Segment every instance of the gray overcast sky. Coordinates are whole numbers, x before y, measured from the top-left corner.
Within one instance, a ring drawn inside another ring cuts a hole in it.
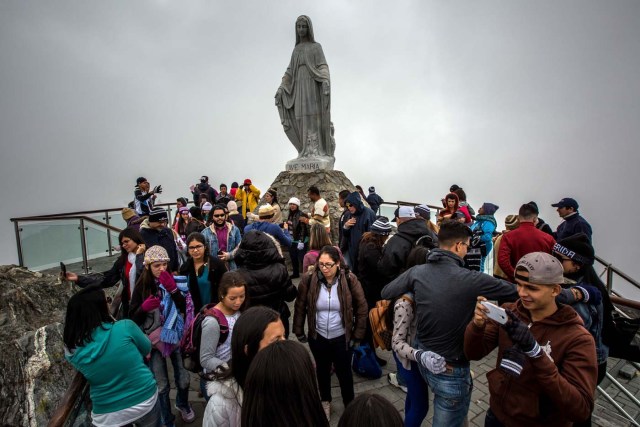
[[[640,1],[416,1],[394,2],[372,1],[190,2],[0,1],[0,120],[2,212],[0,262],[17,260],[9,217],[122,205],[131,200],[136,176],[142,175],[165,187],[163,202],[188,193],[187,187],[204,173],[215,183],[238,181],[250,176],[263,191],[296,153],[282,131],[273,97],[290,58],[295,41],[294,22],[300,13],[311,16],[317,41],[323,46],[332,76],[332,117],[336,131],[336,167],[365,188],[373,184],[384,198],[436,203],[453,182],[463,186],[476,209],[484,200],[499,204],[498,221],[532,198],[543,207],[541,216],[555,227],[560,221],[549,204],[565,196],[575,196],[595,230],[596,252],[640,277],[637,224],[631,221],[640,209],[637,195],[640,124]]]

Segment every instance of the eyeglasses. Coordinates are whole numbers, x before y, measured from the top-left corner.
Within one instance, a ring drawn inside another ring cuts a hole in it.
[[[351,203],[345,203],[345,205],[348,209],[349,208],[353,206]]]
[[[216,218],[225,217],[225,214],[214,214],[214,215],[212,216]]]
[[[332,268],[337,264],[335,263],[319,263],[319,267],[322,269],[328,269]]]
[[[189,245],[188,250],[193,251],[198,251],[204,248],[204,245],[199,245],[195,246],[190,246]]]

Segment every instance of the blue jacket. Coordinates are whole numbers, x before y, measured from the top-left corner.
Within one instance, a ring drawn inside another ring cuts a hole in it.
[[[279,241],[282,246],[287,248],[291,247],[292,239],[279,225],[272,223],[267,222],[259,221],[246,226],[244,230],[245,235],[248,231],[254,230],[261,231],[265,233],[269,234]]]
[[[589,223],[577,212],[575,214],[565,217],[564,221],[558,226],[556,233],[553,234],[557,242],[558,241],[571,236],[577,234],[581,232],[586,234],[591,242],[592,238],[592,229]]]
[[[352,218],[356,218],[356,222],[354,226],[347,228],[343,226],[343,243],[346,243],[351,264],[351,269],[354,274],[358,274],[358,259],[359,243],[364,233],[369,231],[376,219],[376,215],[372,209],[365,207],[358,192],[353,192],[347,196],[344,202],[353,205],[356,209],[355,213],[345,217],[348,219]]]
[[[366,198],[367,203],[369,204],[371,208],[374,213],[378,213],[377,212],[380,206],[384,201],[378,194],[374,193],[370,193]]]
[[[232,224],[227,222],[225,224],[227,231],[227,251],[233,258],[233,251],[240,243],[242,237],[239,228]],[[212,224],[201,232],[209,248],[209,252],[211,256],[217,256],[219,250],[217,234],[214,229],[214,225]],[[228,262],[230,272],[231,271],[237,269],[235,261],[231,258]]]

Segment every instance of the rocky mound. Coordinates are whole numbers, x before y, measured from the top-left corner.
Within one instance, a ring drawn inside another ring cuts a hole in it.
[[[0,424],[10,426],[39,426],[46,425],[60,399],[67,389],[75,373],[72,367],[64,359],[62,337],[64,316],[68,299],[74,292],[70,284],[59,284],[57,276],[40,274],[13,265],[0,267],[0,359]]]

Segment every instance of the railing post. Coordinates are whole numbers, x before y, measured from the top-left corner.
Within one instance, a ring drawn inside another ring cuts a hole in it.
[[[85,273],[89,273],[88,257],[87,254],[86,236],[84,224],[84,221],[81,217],[80,221],[80,225],[79,230],[80,228],[81,244],[82,254],[83,266]]]
[[[113,255],[112,246],[111,232],[108,227],[106,230],[107,234],[108,248],[109,255],[110,257]],[[105,210],[105,215],[104,219],[106,224],[110,226],[109,217],[109,212]]]
[[[612,290],[613,282],[613,269],[611,268],[611,264],[610,264],[606,266],[607,270],[607,274],[606,283],[608,293],[611,294]]]
[[[24,267],[23,251],[22,250],[21,240],[20,233],[21,229],[20,229],[18,221],[14,221],[14,226],[16,241],[18,256],[19,265],[20,267]]]

